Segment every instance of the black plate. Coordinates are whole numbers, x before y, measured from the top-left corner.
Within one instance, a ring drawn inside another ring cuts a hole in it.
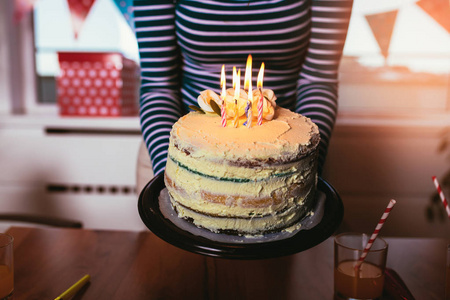
[[[230,244],[213,241],[203,237],[194,235],[179,228],[163,216],[160,210],[158,197],[161,191],[165,187],[163,174],[159,174],[152,179],[142,191],[139,197],[138,206],[140,216],[145,225],[155,234],[165,241],[177,247],[194,253],[206,255],[214,257],[234,259],[260,259],[271,258],[294,254],[308,249],[324,241],[334,233],[342,221],[344,211],[343,204],[338,194],[332,186],[320,177],[318,181],[318,189],[326,194],[326,198],[324,208],[324,214],[320,223],[308,230],[301,230],[291,238],[271,242],[247,244]]]

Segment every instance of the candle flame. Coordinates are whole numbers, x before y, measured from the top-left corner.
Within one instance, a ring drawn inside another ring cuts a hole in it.
[[[259,70],[257,81],[257,88],[261,89],[262,92],[263,85],[264,69],[265,68],[264,61],[261,65],[260,72]]]
[[[252,86],[251,77],[248,85],[248,101],[253,102],[252,90]]]
[[[232,86],[234,89],[236,85],[236,81],[237,75],[236,68],[237,67],[233,66],[233,75],[232,79],[233,78],[232,82]]]
[[[235,81],[235,92],[234,96],[235,100],[239,99],[240,93],[240,80],[241,70],[239,69],[236,76]]]
[[[249,84],[251,84],[252,76],[251,77],[252,69],[252,58],[251,54],[249,54],[247,60],[245,73],[244,84],[244,88],[245,90],[249,90]]]
[[[225,65],[222,66],[221,74],[220,85],[222,89],[222,91],[221,95],[222,99],[225,99],[226,93],[226,84],[225,69]]]

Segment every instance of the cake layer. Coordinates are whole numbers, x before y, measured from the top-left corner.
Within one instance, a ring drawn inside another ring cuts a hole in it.
[[[264,180],[269,177],[285,177],[294,174],[299,174],[309,172],[313,169],[316,159],[315,152],[310,153],[301,159],[283,164],[279,163],[275,163],[257,166],[247,165],[243,163],[237,165],[236,163],[222,160],[218,157],[214,157],[207,160],[203,157],[198,157],[174,147],[169,150],[169,159],[177,164],[178,166],[191,172],[201,174],[205,176],[224,181],[245,182]]]
[[[165,183],[171,195],[176,201],[189,208],[196,211],[201,211],[209,215],[226,216],[236,216],[245,217],[251,214],[262,215],[272,214],[284,209],[289,206],[304,199],[315,185],[316,175],[314,167],[309,168],[308,171],[299,171],[281,176],[270,176],[251,181],[245,180],[230,180],[230,178],[222,179],[212,177],[196,172],[194,173],[189,170],[182,167],[169,158],[166,167]],[[175,174],[175,180],[171,174]]]
[[[274,119],[261,125],[248,128],[243,126],[236,128],[230,126],[222,128],[219,117],[192,112],[181,118],[173,126],[169,148],[170,155],[175,149],[198,160],[194,168],[208,167],[204,163],[219,160],[229,166],[265,167],[297,161],[315,151],[320,140],[317,126],[307,118],[283,108],[277,108]]]
[[[245,218],[233,217],[221,217],[208,215],[185,207],[174,200],[171,199],[173,207],[176,209],[179,217],[189,220],[197,226],[208,229],[214,232],[221,233],[227,233],[244,235],[247,234],[253,235],[279,231],[298,224],[302,219],[310,213],[314,202],[315,193],[311,191],[301,204],[291,206],[285,210],[278,213],[264,216],[253,216]]]

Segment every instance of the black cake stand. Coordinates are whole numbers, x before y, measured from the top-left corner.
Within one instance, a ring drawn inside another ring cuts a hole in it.
[[[195,253],[214,257],[232,259],[263,259],[284,256],[294,254],[306,250],[319,244],[332,235],[337,229],[342,221],[344,211],[343,204],[337,192],[331,185],[321,178],[319,178],[317,188],[325,194],[324,214],[320,222],[312,228],[308,230],[300,230],[290,238],[268,242],[258,243],[247,243],[241,244],[217,242],[204,237],[195,235],[180,228],[173,223],[168,219],[164,217],[160,209],[159,198],[160,193],[165,187],[163,174],[159,174],[152,179],[145,187],[140,194],[138,202],[138,208],[141,219],[148,228],[153,233],[163,240],[179,248]]]

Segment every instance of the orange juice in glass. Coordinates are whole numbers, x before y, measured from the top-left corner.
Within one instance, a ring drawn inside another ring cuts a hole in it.
[[[379,238],[376,239],[367,256],[359,268],[356,267],[359,259],[370,236],[363,234],[344,233],[335,237],[335,255],[334,278],[334,298],[339,300],[344,299],[378,299],[382,297],[384,282],[384,273],[385,269],[388,245],[383,239]]]
[[[12,295],[14,288],[14,283],[13,260],[13,237],[9,236],[10,235],[0,233],[0,299],[9,299]]]

